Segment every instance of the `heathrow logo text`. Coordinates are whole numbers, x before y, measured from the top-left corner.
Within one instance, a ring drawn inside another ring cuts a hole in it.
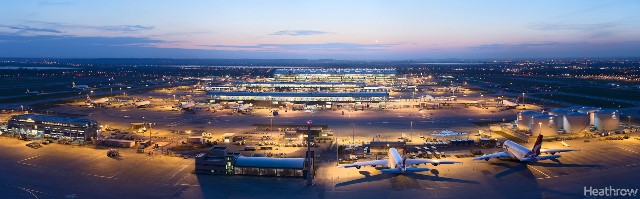
[[[613,188],[612,186],[601,188],[594,188],[591,186],[588,187],[586,185],[584,188],[584,195],[585,197],[594,196],[599,196],[608,197],[615,196],[613,197],[620,196],[625,196],[634,197],[638,194],[638,189],[633,189]]]

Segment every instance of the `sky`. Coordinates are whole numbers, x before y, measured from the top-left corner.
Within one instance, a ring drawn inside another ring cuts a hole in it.
[[[640,57],[640,1],[548,0],[531,1],[509,0],[496,1],[490,0],[449,0],[445,1],[413,0],[325,0],[319,1],[303,0],[112,0],[22,0],[18,1],[3,1],[0,16],[0,57],[102,58],[210,58],[249,59],[331,59],[382,60],[472,58],[543,58],[566,57]]]

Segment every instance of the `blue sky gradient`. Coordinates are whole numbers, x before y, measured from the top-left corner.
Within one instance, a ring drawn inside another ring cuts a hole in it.
[[[71,0],[23,0],[2,2],[3,11],[0,15],[0,57],[116,58],[263,58],[403,59],[455,58],[613,57],[640,56],[640,1],[590,1],[586,0],[544,1],[469,1],[457,0],[445,1],[405,0],[401,1],[349,0],[298,1],[294,0],[230,0],[226,1],[206,0],[177,1],[161,0],[93,0],[89,1]]]

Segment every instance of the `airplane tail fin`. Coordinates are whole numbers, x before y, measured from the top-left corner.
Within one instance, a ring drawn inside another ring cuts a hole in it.
[[[535,143],[531,151],[535,153],[536,157],[538,155],[540,155],[540,151],[542,142],[543,135],[541,133],[537,138]]]
[[[89,95],[87,93],[86,98],[87,102],[91,101],[91,99]]]

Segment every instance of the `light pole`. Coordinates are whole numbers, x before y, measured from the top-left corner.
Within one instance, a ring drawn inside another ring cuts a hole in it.
[[[307,168],[308,166],[307,173],[307,186],[311,186],[312,184],[311,174],[312,170],[311,159],[311,144],[310,140],[311,136],[311,126],[312,122],[313,121],[309,120],[307,122],[308,127],[307,148]]]
[[[542,122],[537,123],[539,124],[539,135],[541,135],[541,131],[542,129],[541,128]]]
[[[176,97],[174,93],[173,98],[174,102],[176,100],[175,97]]]
[[[270,131],[273,131],[273,118],[270,118],[271,123],[270,124]]]
[[[413,121],[411,121],[410,124],[411,131],[410,134],[410,142],[412,142],[413,128]]]
[[[20,105],[22,113],[23,112],[24,114],[24,109],[23,105]]]
[[[355,144],[355,123],[352,123],[352,143]]]
[[[525,99],[525,93],[522,93],[523,99],[522,98],[523,104],[523,106],[526,106]]]
[[[338,132],[334,133],[334,135],[336,142],[336,166],[340,165],[339,164],[339,146],[337,133]]]

